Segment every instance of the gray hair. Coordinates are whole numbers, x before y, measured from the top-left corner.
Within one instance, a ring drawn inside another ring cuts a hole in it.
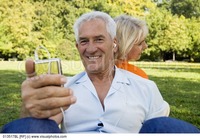
[[[116,35],[116,24],[112,17],[106,13],[98,11],[91,11],[93,12],[86,13],[80,16],[76,21],[74,25],[74,29],[75,37],[76,41],[78,41],[79,33],[79,29],[82,23],[83,23],[87,21],[89,21],[93,19],[97,19],[95,18],[103,20],[105,22],[107,31],[110,35],[112,39],[114,39]]]

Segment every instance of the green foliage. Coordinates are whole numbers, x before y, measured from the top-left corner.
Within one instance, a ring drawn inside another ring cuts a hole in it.
[[[167,52],[171,52],[177,54],[177,56],[185,57],[190,59],[190,61],[194,61],[193,56],[193,52],[197,55],[199,55],[198,51],[199,51],[200,46],[197,40],[198,40],[200,35],[199,28],[197,29],[199,25],[198,19],[194,18],[192,19],[194,20],[187,19],[183,16],[177,17],[179,16],[173,15],[168,11],[165,9],[156,9],[152,11],[151,12],[151,13],[146,16],[146,20],[149,27],[149,35],[147,39],[148,40],[147,42],[150,48],[145,51],[146,55],[154,55],[153,59],[156,60],[156,59],[163,60],[164,58],[164,54]],[[194,41],[196,44],[196,51],[194,48]]]
[[[174,15],[185,16],[187,18],[196,17],[197,19],[200,15],[200,0],[154,0],[154,2],[156,2],[159,8],[167,9],[169,11]]]
[[[0,53],[1,51],[3,55],[5,55],[22,58],[26,57],[31,49],[32,49],[33,45],[32,41],[33,41],[37,38],[34,38],[34,33],[31,31],[32,27],[32,20],[31,16],[35,14],[34,13],[33,10],[29,7],[31,7],[31,3],[26,3],[22,1],[18,0],[10,1],[2,0],[1,3],[0,7],[1,17],[0,16],[1,24],[2,25],[0,28],[3,28],[3,34],[1,34],[0,39]]]
[[[144,53],[143,58],[151,60],[164,60],[164,56],[169,53],[175,53],[177,58],[187,58],[191,61],[200,61],[200,46],[199,39],[200,35],[199,28],[200,23],[199,12],[199,0],[192,1],[192,0],[183,1],[171,0],[154,0],[154,2],[151,0],[95,0],[53,0],[49,1],[43,0],[1,0],[0,11],[0,58],[4,58],[6,60],[10,58],[16,58],[19,60],[23,60],[28,57],[32,57],[35,48],[41,45],[45,46],[50,52],[52,57],[59,57],[68,60],[78,60],[80,59],[77,51],[75,47],[75,42],[73,30],[73,25],[76,19],[82,14],[89,11],[96,10],[107,12],[109,14],[113,17],[115,17],[121,14],[126,14],[141,18],[146,20],[149,26],[150,33],[147,40],[149,47]],[[191,8],[183,8],[189,4]],[[45,57],[48,57],[44,54]]]
[[[195,17],[200,17],[200,0],[172,0],[171,3],[171,10],[173,14],[177,14],[181,16],[182,15],[188,18]]]
[[[58,46],[67,40],[71,42],[70,45],[72,44],[73,40],[72,33],[73,33],[72,28],[73,20],[76,18],[71,14],[69,8],[73,13],[73,9],[68,4],[63,1],[59,1],[59,3],[55,1],[35,2],[33,3],[25,1],[18,0],[8,1],[2,1],[1,10],[2,12],[0,29],[3,29],[1,33],[0,40],[0,51],[2,55],[6,55],[9,57],[18,57],[18,59],[24,59],[33,55],[33,52],[36,47],[40,45],[46,46],[52,55],[52,57],[58,57],[54,52],[56,51]],[[69,46],[67,47],[73,47]]]
[[[190,18],[192,19],[189,19],[187,24],[186,24],[189,34],[190,40],[191,38],[190,43],[190,48],[187,53],[184,54],[189,55],[190,55],[191,62],[192,61],[199,61],[200,63],[200,27],[199,29],[200,18],[198,19],[194,18]]]

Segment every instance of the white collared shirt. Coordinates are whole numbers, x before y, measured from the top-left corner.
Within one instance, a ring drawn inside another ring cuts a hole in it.
[[[83,72],[71,78],[70,82],[69,82],[64,86],[72,89],[77,99],[77,102],[64,111],[64,118],[62,126],[63,128],[63,132],[74,133],[74,132],[81,133],[81,132],[88,133],[96,132],[99,133],[103,132],[108,133],[138,133],[144,121],[156,117],[165,116],[169,116],[169,107],[168,103],[164,101],[156,85],[153,81],[142,78],[141,77],[122,69],[116,68],[115,75],[110,89],[104,101],[104,110],[101,104],[94,86],[93,85],[86,72]]]

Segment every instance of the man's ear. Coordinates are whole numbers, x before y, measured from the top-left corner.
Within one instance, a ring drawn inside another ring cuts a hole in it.
[[[116,53],[118,49],[117,41],[115,37],[114,42],[113,49],[114,53]]]
[[[78,43],[75,44],[76,48],[78,48]]]
[[[118,47],[119,46],[115,45],[113,47],[113,51],[115,54],[118,50]]]

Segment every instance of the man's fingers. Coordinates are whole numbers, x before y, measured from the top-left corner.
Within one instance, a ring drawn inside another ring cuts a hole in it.
[[[47,86],[49,87],[45,87],[38,89],[40,90],[36,89],[35,93],[35,97],[36,95],[38,100],[46,99],[54,97],[58,98],[61,97],[65,97],[73,95],[73,91],[72,90],[68,88],[52,86]]]
[[[36,76],[35,69],[35,64],[33,60],[31,59],[27,59],[25,63],[25,70],[28,78],[30,78],[34,76]]]
[[[75,103],[76,101],[76,97],[72,95],[72,96],[57,98],[56,97],[49,99],[45,99],[40,102],[42,102],[46,104],[38,103],[41,105],[39,106],[41,110],[50,110],[54,108],[57,108],[70,106],[70,105]],[[45,106],[42,106],[43,105]]]
[[[70,105],[75,103],[76,101],[76,97],[72,96],[67,96],[69,97],[55,98],[57,97],[53,98],[41,100],[36,100],[38,101],[33,104],[31,104],[27,103],[26,106],[26,107],[29,111],[31,116],[38,118],[48,118],[57,114],[61,112],[61,111],[60,107],[61,108],[62,106],[63,110],[66,110]]]
[[[35,76],[26,80],[25,82],[24,80],[25,84],[22,85],[27,85],[32,86],[30,87],[37,89],[35,88],[39,88],[47,86],[59,86],[64,85],[67,81],[66,77],[59,74],[45,74],[43,75]],[[28,84],[25,83],[29,82]]]
[[[47,110],[39,111],[41,110],[36,110],[30,114],[32,117],[38,118],[42,119],[40,118],[48,118],[56,115],[60,113],[61,113],[61,109],[59,108],[54,108],[56,109]],[[62,109],[66,109],[69,107],[66,107]]]

